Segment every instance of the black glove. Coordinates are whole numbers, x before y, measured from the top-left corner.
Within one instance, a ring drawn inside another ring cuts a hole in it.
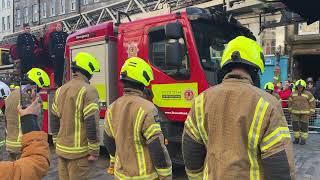
[[[40,129],[38,123],[38,116],[33,114],[27,114],[29,115],[25,115],[21,117],[20,122],[21,120],[21,125],[22,133],[24,134],[34,131],[40,131]]]
[[[22,109],[21,106],[18,106],[18,110],[20,115],[21,115],[21,120],[20,118],[22,133],[24,134],[28,133],[32,131],[40,131],[40,130],[38,122],[38,115],[40,114],[41,108],[39,101],[39,97],[37,97],[36,100],[33,101],[31,105],[29,105],[26,109]]]

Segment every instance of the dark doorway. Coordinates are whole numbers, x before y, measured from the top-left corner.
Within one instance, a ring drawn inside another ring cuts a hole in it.
[[[294,70],[297,78],[308,79],[306,78],[311,77],[316,81],[320,76],[320,55],[298,55],[294,57],[294,58],[296,62],[296,66]]]

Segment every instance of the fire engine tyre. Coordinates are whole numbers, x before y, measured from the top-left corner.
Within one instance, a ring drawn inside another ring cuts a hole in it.
[[[172,122],[167,119],[163,112],[159,110],[159,114],[161,121],[161,123],[160,121],[162,131],[167,143],[166,144],[167,149],[169,153],[172,163],[174,167],[179,167],[184,166],[184,163],[182,153],[182,143],[181,145],[182,140],[182,136],[184,125],[184,123],[176,122]]]

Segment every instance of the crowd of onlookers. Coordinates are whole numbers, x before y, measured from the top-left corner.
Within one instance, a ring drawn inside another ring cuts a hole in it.
[[[283,84],[282,82],[275,84],[275,86],[274,92],[278,94],[280,94],[279,95],[282,101],[282,106],[283,108],[287,108],[288,106],[287,101],[291,95],[294,90],[294,83],[289,80],[286,80]],[[312,79],[314,78],[309,77],[308,79],[307,77],[307,90],[312,93],[315,98],[315,99],[319,100],[320,98],[320,77],[316,82]],[[318,106],[318,103],[317,104]]]

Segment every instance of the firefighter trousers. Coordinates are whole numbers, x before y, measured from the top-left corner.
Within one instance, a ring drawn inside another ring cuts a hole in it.
[[[55,69],[54,73],[54,77],[55,83],[58,87],[62,86],[64,73],[64,57],[62,56],[58,56],[54,58],[54,69]]]
[[[88,180],[89,178],[89,170],[90,170],[89,166],[88,157],[86,156],[78,159],[66,159],[62,157],[58,157],[58,166],[59,180]]]
[[[300,137],[305,140],[308,138],[308,130],[310,115],[306,114],[292,114],[292,125],[294,134],[294,138],[300,138]]]

